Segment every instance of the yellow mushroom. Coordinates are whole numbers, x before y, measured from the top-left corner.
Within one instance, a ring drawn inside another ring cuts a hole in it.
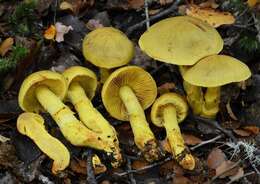
[[[156,97],[157,93],[157,89],[156,84],[152,77],[149,73],[145,71],[141,68],[136,66],[128,66],[116,70],[110,75],[104,84],[102,90],[102,100],[105,107],[112,117],[124,121],[130,121],[130,123],[134,136],[135,143],[142,152],[145,158],[149,161],[157,160],[160,154],[157,143],[155,137],[148,124],[144,113],[144,109],[147,109],[154,101]]]
[[[17,120],[17,128],[20,133],[27,136],[31,138],[38,147],[49,157],[53,160],[52,171],[55,175],[56,174],[60,171],[64,170],[69,164],[70,160],[70,154],[68,150],[59,140],[54,137],[51,136],[46,130],[44,126],[44,120],[40,115],[33,113],[27,112],[20,114]]]
[[[75,117],[73,112],[62,102],[67,92],[67,86],[65,78],[60,74],[50,71],[40,71],[32,74],[27,77],[23,82],[20,89],[18,99],[20,107],[25,111],[34,112],[47,111],[52,117],[58,125],[62,133],[66,139],[70,141],[72,145],[79,146],[88,146],[96,149],[103,150],[107,152],[111,152],[110,147],[106,141],[101,139],[98,134],[90,130],[86,127]]]
[[[205,102],[202,108],[201,116],[209,118],[214,118],[219,110],[220,89],[223,85],[234,82],[238,82],[243,81],[247,79],[252,75],[249,69],[245,64],[238,60],[232,57],[224,55],[212,55],[202,59],[196,64],[192,67],[187,70],[184,75],[184,80],[195,86],[208,87],[204,97]]]
[[[109,122],[105,119],[99,111],[92,106],[91,100],[94,96],[97,85],[97,79],[95,73],[88,69],[84,67],[79,66],[75,66],[69,68],[63,72],[63,75],[67,81],[68,85],[68,90],[67,97],[74,106],[79,115],[80,120],[91,130],[97,133],[101,139],[106,141],[110,146],[113,152],[109,153],[112,154],[114,159],[113,158],[112,165],[115,167],[119,167],[122,161],[122,156],[120,153],[119,142],[117,138],[116,132],[113,126],[111,126]]]
[[[103,83],[110,73],[109,70],[110,69],[118,67],[125,65],[130,62],[134,55],[134,47],[132,42],[128,39],[126,35],[119,30],[112,27],[102,27],[104,28],[99,28],[93,31],[86,35],[83,41],[83,54],[86,60],[87,60],[96,66],[100,67],[101,79]]]
[[[180,66],[181,74],[185,73],[186,67],[193,65],[201,59],[207,56],[214,54],[218,54],[222,50],[223,46],[223,41],[221,37],[215,28],[204,22],[199,19],[187,16],[178,16],[176,17],[168,18],[158,22],[153,25],[140,37],[139,41],[139,45],[142,50],[151,57],[159,61],[167,63],[174,64]],[[202,91],[200,87],[196,87],[192,85],[185,81],[183,85],[187,94],[187,100],[192,109],[195,114],[200,114],[202,108],[203,100],[203,95]]]
[[[181,123],[186,117],[188,113],[188,106],[186,102],[183,97],[175,93],[166,93],[159,97],[154,103],[152,107],[151,114],[151,121],[157,126],[166,128],[167,138],[170,144],[171,150],[179,164],[184,168],[192,171],[195,167],[195,161],[193,157],[185,148],[184,141],[182,137],[180,129],[177,123]]]

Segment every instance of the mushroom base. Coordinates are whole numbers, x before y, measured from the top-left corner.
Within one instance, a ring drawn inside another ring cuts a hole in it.
[[[167,135],[167,138],[170,144],[172,152],[174,155],[179,164],[184,168],[189,170],[193,170],[195,167],[195,161],[192,155],[188,153],[187,153],[183,138],[178,124],[176,108],[172,105],[167,105],[163,110],[164,127],[165,127]]]
[[[149,126],[145,116],[144,111],[136,96],[131,88],[127,86],[123,86],[122,88],[121,86],[119,93],[120,97],[123,102],[128,113],[130,123],[134,136],[135,143],[139,149],[143,152],[144,156],[147,160],[147,161],[151,162],[155,160],[158,160],[160,156],[160,151],[156,140],[154,135]]]
[[[204,101],[201,114],[200,115],[200,116],[213,119],[215,118],[217,113],[218,113],[219,109],[220,96],[220,92],[221,88],[219,87],[209,87],[211,88],[207,88],[207,90],[204,96]]]
[[[118,139],[117,138],[115,129],[110,124],[100,113],[100,112],[95,109],[92,104],[88,97],[86,95],[84,90],[80,85],[78,82],[72,82],[68,90],[68,97],[70,101],[74,106],[79,115],[81,121],[90,129],[98,134],[101,139],[107,141],[110,146],[112,151],[114,152],[109,153],[112,154],[114,160],[111,164],[115,167],[119,167],[122,162],[122,156],[120,152],[119,143]]]

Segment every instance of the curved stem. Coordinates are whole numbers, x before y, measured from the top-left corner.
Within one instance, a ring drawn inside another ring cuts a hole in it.
[[[102,150],[107,151],[111,151],[109,146],[106,142],[102,141],[100,137],[95,133],[87,128],[75,117],[73,112],[50,90],[45,86],[39,86],[35,91],[37,99],[46,111],[49,112],[52,117],[58,125],[65,138],[70,141],[72,145],[79,146],[88,146],[93,148]]]
[[[106,141],[110,144],[111,148],[112,151],[113,149],[113,155],[116,160],[112,163],[115,167],[119,166],[122,161],[122,157],[120,153],[119,142],[117,138],[116,132],[113,126],[111,126],[109,122],[103,117],[99,111],[94,108],[90,100],[86,95],[84,90],[78,82],[72,82],[69,87],[68,92],[68,97],[70,101],[74,106],[79,115],[80,120],[90,129],[95,132],[98,133],[101,138],[101,139]]]
[[[203,105],[201,115],[203,117],[210,118],[214,119],[219,110],[220,94],[221,87],[210,87],[212,88],[207,88],[207,90],[204,96],[205,102]]]
[[[126,109],[128,113],[129,117],[130,124],[134,135],[134,139],[136,144],[139,149],[141,149],[144,154],[145,158],[149,161],[157,160],[159,156],[159,152],[155,137],[149,126],[145,116],[144,111],[137,98],[131,88],[127,86],[123,86],[122,88],[121,86],[119,93],[120,97],[123,102]]]
[[[34,142],[40,149],[41,150],[53,160],[52,171],[55,175],[59,171],[63,170],[69,165],[70,159],[70,154],[67,148],[56,138],[50,135],[47,131],[44,126],[44,120],[40,115],[32,113],[23,113],[18,117],[17,124],[17,128],[20,133],[27,136],[31,138]]]
[[[184,142],[178,123],[177,119],[177,115],[175,107],[171,105],[167,105],[169,106],[164,107],[163,112],[164,124],[165,130],[166,128],[167,137],[169,141],[172,151],[172,152],[175,156],[176,160],[179,162],[182,167],[186,169],[193,170],[195,166],[195,161],[192,155],[186,152]]]

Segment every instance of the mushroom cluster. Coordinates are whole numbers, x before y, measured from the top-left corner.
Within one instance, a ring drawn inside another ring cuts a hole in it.
[[[194,114],[214,118],[219,110],[220,87],[228,83],[246,80],[251,74],[249,69],[245,64],[230,56],[218,55],[223,47],[223,41],[215,28],[196,18],[185,16],[164,19],[150,27],[139,39],[139,46],[145,53],[156,60],[167,63],[178,65],[183,79],[183,85],[187,95],[186,99],[175,92],[166,93],[157,98],[157,89],[156,82],[149,73],[139,66],[123,66],[130,62],[134,55],[134,47],[131,41],[120,31],[111,27],[99,28],[86,35],[83,42],[83,54],[86,60],[99,67],[101,71],[101,83],[103,83],[101,94],[102,101],[106,110],[112,117],[121,121],[129,121],[134,137],[135,144],[147,161],[152,162],[160,159],[163,153],[150,127],[144,111],[151,106],[151,122],[158,127],[164,127],[166,131],[166,137],[169,143],[173,156],[182,167],[192,171],[196,166],[195,159],[185,145],[179,125],[186,118],[190,105]],[[98,82],[96,74],[88,68],[80,66],[74,66],[65,70],[62,74],[46,70],[33,73],[25,79],[21,86],[18,99],[20,107],[25,111],[17,120],[17,127],[19,132],[30,137],[44,153],[54,160],[52,170],[55,174],[69,165],[70,155],[66,147],[58,140],[50,135],[44,128],[44,121],[38,112],[48,112],[58,125],[63,135],[72,145],[92,148],[103,151],[113,158],[111,163],[114,168],[119,167],[123,162],[116,130],[94,106],[91,101],[95,94]],[[73,106],[72,110],[64,102],[70,102]],[[208,87],[204,95],[202,87]],[[74,109],[78,115],[79,119],[74,115]],[[97,155],[94,159],[101,163]],[[117,68],[112,72],[107,69]],[[107,75],[104,77],[104,70]]]

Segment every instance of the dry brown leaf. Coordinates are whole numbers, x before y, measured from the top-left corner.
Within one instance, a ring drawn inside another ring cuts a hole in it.
[[[169,174],[170,173],[174,173],[176,177],[177,176],[182,176],[184,173],[183,168],[177,164],[175,161],[171,160],[173,161],[169,161],[165,163],[161,166],[160,167],[159,171],[161,176],[165,176]]]
[[[216,176],[219,176],[219,178],[224,178],[226,177],[235,175],[237,173],[239,169],[239,167],[237,167],[231,168],[233,167],[235,163],[229,160],[222,162],[221,165],[216,168]]]
[[[172,180],[172,184],[192,184],[193,182],[186,177],[182,176],[174,176]]]
[[[14,39],[10,37],[6,39],[1,43],[0,48],[0,52],[1,56],[5,56],[5,55],[12,47],[14,43]]]
[[[174,1],[172,0],[160,0],[160,4],[162,5],[166,5],[172,3]]]
[[[202,142],[202,140],[195,136],[190,134],[186,134],[182,133],[182,134],[185,144],[190,145],[194,145],[198,144]]]
[[[226,108],[229,115],[233,120],[238,120],[238,119],[233,112],[233,111],[230,105],[230,103],[229,101],[226,105]]]
[[[207,164],[209,168],[214,169],[218,168],[225,160],[226,162],[226,157],[223,151],[217,148],[214,148],[210,153],[208,156],[207,160]]]
[[[240,178],[244,175],[244,171],[242,167],[239,167],[239,168],[236,174],[231,176],[229,176],[229,177],[231,181],[235,181]]]
[[[214,27],[218,27],[222,25],[231,24],[235,23],[235,19],[233,15],[228,12],[220,12],[215,10],[211,8],[202,8],[198,6],[194,5],[191,5],[190,7],[186,9],[186,14],[193,17],[203,20],[205,22],[206,22]]]
[[[144,160],[136,160],[132,162],[132,169],[136,169],[137,170],[142,168],[150,164],[146,161]]]
[[[61,1],[60,8],[62,10],[69,10],[73,12],[74,12],[74,9],[72,4],[68,2],[64,1],[62,3]]]
[[[68,10],[74,13],[74,14],[78,14],[80,10],[86,9],[87,8],[93,6],[94,2],[94,0],[68,0],[61,2],[60,7],[61,10]]]
[[[243,137],[247,137],[251,135],[251,132],[241,129],[237,129],[233,130],[236,134]]]
[[[260,127],[254,126],[245,126],[241,128],[243,128],[243,129],[255,135],[258,135],[260,131],[259,128]]]
[[[87,173],[87,161],[85,160],[71,160],[70,165],[71,170],[79,174],[83,174],[86,175]],[[106,167],[102,164],[95,164],[94,167],[94,171],[96,175],[102,173],[106,171]],[[94,161],[93,162],[94,164]]]
[[[133,9],[141,9],[139,8],[143,7],[144,3],[144,0],[128,0],[129,6]]]
[[[56,33],[56,29],[54,25],[52,25],[46,30],[45,30],[44,34],[44,38],[50,40],[54,40]]]

